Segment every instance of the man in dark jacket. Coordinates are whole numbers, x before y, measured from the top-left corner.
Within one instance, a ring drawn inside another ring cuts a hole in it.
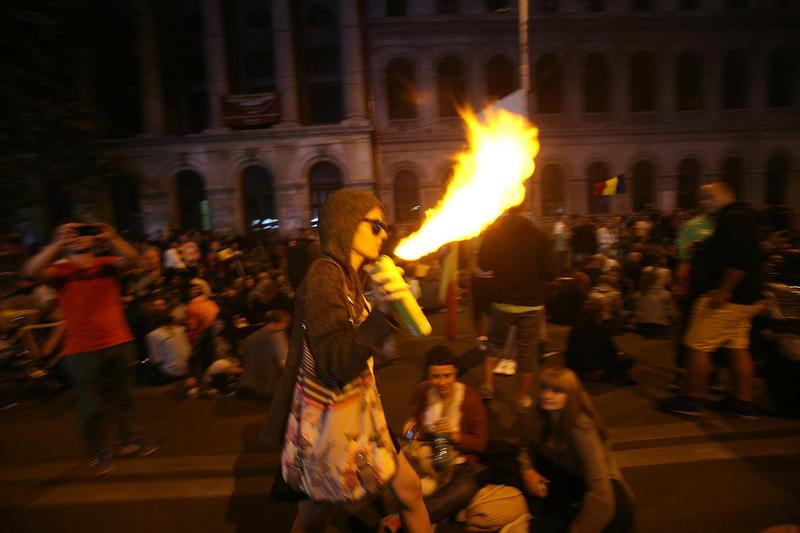
[[[694,250],[691,269],[691,292],[700,296],[695,303],[685,337],[685,344],[691,349],[687,370],[685,393],[668,400],[662,406],[666,411],[693,416],[702,415],[702,400],[712,368],[711,355],[720,348],[728,348],[735,381],[735,394],[719,404],[720,409],[744,418],[756,418],[756,412],[752,404],[753,388],[753,363],[749,348],[750,329],[753,317],[760,309],[761,285],[758,227],[758,215],[748,204],[737,201],[735,194],[728,184],[717,180],[703,188],[707,203],[714,214],[716,228],[712,236]]]
[[[496,222],[486,233],[478,255],[478,262],[481,269],[494,272],[495,283],[488,335],[490,349],[484,363],[485,380],[479,391],[484,399],[491,399],[493,395],[493,371],[498,357],[504,348],[509,330],[514,324],[517,328],[519,388],[516,402],[518,409],[525,411],[532,403],[529,393],[534,371],[538,365],[541,326],[545,319],[544,310],[544,298],[546,285],[554,276],[554,256],[552,244],[547,234],[520,213],[521,209],[518,205]]]

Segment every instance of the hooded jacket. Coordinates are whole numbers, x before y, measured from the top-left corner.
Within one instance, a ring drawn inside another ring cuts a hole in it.
[[[261,436],[269,446],[278,446],[282,444],[292,396],[302,358],[305,339],[315,360],[315,375],[323,381],[340,387],[353,380],[366,370],[368,359],[377,352],[387,337],[397,330],[395,323],[380,311],[374,310],[357,326],[351,325],[351,319],[357,319],[366,309],[363,287],[364,279],[349,265],[355,231],[370,210],[382,204],[369,192],[352,189],[340,189],[329,198],[321,210],[319,225],[322,256],[311,265],[297,292],[295,307],[294,323],[287,362],[279,385],[271,404],[267,424]]]

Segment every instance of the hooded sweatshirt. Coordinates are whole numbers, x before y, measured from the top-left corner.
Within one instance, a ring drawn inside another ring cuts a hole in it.
[[[278,446],[282,444],[292,396],[302,358],[304,339],[314,357],[316,377],[334,387],[340,387],[350,382],[367,369],[367,360],[377,352],[387,337],[397,330],[396,324],[379,310],[372,310],[364,321],[355,326],[349,321],[362,315],[367,310],[363,287],[364,280],[350,265],[351,250],[356,229],[370,210],[382,204],[369,192],[351,189],[340,189],[329,198],[321,210],[319,225],[322,256],[311,265],[297,292],[294,322],[286,366],[271,405],[267,423],[262,436],[269,446]]]

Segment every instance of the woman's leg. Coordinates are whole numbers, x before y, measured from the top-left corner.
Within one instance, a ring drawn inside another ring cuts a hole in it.
[[[401,519],[406,530],[410,533],[430,533],[431,529],[430,520],[422,498],[421,485],[419,478],[401,451],[398,455],[396,474],[390,484],[390,488],[399,502]]]
[[[298,502],[298,510],[297,515],[290,533],[320,533],[324,532],[327,526],[334,508],[333,504],[324,502],[315,502],[307,499]]]

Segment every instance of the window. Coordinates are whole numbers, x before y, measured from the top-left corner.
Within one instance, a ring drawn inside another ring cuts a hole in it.
[[[184,229],[209,230],[211,225],[204,179],[196,172],[189,170],[179,172],[176,178],[176,184],[179,210],[178,217],[180,227]]]
[[[459,14],[459,0],[437,0],[437,14],[442,15]]]
[[[407,6],[405,0],[387,0],[386,5],[386,16],[391,17],[402,16],[406,16],[407,12]]]
[[[700,165],[695,159],[683,159],[678,166],[678,190],[677,199],[678,207],[684,209],[694,209],[698,207],[698,193],[700,174]]]
[[[645,208],[654,204],[655,196],[655,170],[653,164],[645,159],[636,163],[633,170],[632,197],[632,206],[634,211],[643,211]]]
[[[653,7],[653,0],[632,0],[632,9],[635,11],[650,11]]]
[[[111,185],[111,197],[114,214],[114,218],[116,229],[125,234],[136,236],[142,234],[142,216],[139,191],[138,185],[135,179],[127,175],[119,175],[113,177]]]
[[[727,182],[736,194],[738,199],[743,199],[746,186],[746,177],[744,161],[741,157],[733,156],[724,160],[722,168],[722,179]]]
[[[738,51],[729,51],[724,58],[722,68],[722,91],[721,100],[723,109],[742,109],[747,107],[749,78],[747,63],[743,53]]]
[[[558,0],[541,0],[534,3],[534,7],[546,13],[553,13],[559,11],[559,4]]]
[[[395,222],[400,223],[412,222],[419,219],[421,211],[419,188],[419,181],[416,174],[408,170],[401,170],[396,176],[394,182]]]
[[[505,56],[501,55],[495,55],[490,58],[487,65],[487,93],[489,101],[499,100],[514,91],[517,87],[517,78],[515,66],[511,60]]]
[[[651,112],[656,110],[658,86],[656,79],[656,70],[654,62],[651,55],[646,52],[639,52],[634,55],[631,61],[631,76],[630,81],[631,103],[631,111],[636,112]]]
[[[456,57],[445,57],[439,62],[437,70],[439,114],[440,117],[454,117],[458,116],[457,108],[465,106],[466,100],[466,85],[464,69],[461,60]]]
[[[489,13],[503,13],[510,12],[511,8],[511,4],[510,0],[486,0],[486,8]]]
[[[248,231],[271,230],[278,230],[278,217],[273,179],[270,173],[263,166],[254,165],[246,168],[242,174],[242,196],[244,204],[245,221]]]
[[[747,0],[726,0],[726,8],[729,10],[738,10],[745,9],[749,6]]]
[[[594,194],[596,183],[609,179],[610,177],[606,164],[601,162],[595,162],[590,165],[587,170],[587,186],[589,211],[596,214],[609,213],[610,209],[610,197],[606,196],[599,196]]]
[[[695,10],[700,9],[702,4],[702,0],[681,0],[680,3],[681,9],[686,10]]]
[[[795,57],[787,47],[771,51],[769,58],[768,71],[768,101],[769,107],[776,108],[790,107],[794,104],[795,82]]]
[[[767,204],[774,205],[788,204],[787,193],[789,189],[789,169],[788,158],[783,155],[775,155],[770,158],[767,163],[767,170],[765,182],[765,199]]]
[[[541,176],[541,211],[544,216],[563,214],[565,206],[565,179],[561,167],[555,164],[549,164],[542,169]]]
[[[700,110],[703,106],[703,67],[701,59],[696,53],[690,52],[685,52],[679,56],[677,64],[678,69],[677,84],[677,102],[678,110],[683,111]]]
[[[587,0],[587,6],[588,10],[595,12],[599,12],[604,11],[605,7],[605,0]]]
[[[539,113],[561,113],[563,109],[563,92],[562,69],[560,60],[553,54],[545,54],[539,58],[535,66],[534,75],[534,90],[536,95],[537,105],[537,109]]]
[[[337,190],[342,187],[342,176],[338,167],[331,163],[327,162],[318,162],[312,167],[309,173],[310,196],[311,220],[312,226],[316,226],[321,208],[329,197]]]
[[[336,2],[330,0],[314,2],[307,0],[301,2],[302,22],[297,32],[298,48],[298,92],[301,114],[305,123],[319,124],[340,122],[344,117],[342,71],[339,26],[337,16]]]
[[[608,112],[610,109],[609,96],[609,81],[607,64],[604,58],[598,54],[592,54],[585,59],[584,64],[584,108],[586,113],[595,113]]]
[[[387,79],[386,79],[389,119],[415,119],[417,114],[416,105],[416,91],[414,67],[409,61],[403,58],[397,58],[392,61],[387,68]]]

